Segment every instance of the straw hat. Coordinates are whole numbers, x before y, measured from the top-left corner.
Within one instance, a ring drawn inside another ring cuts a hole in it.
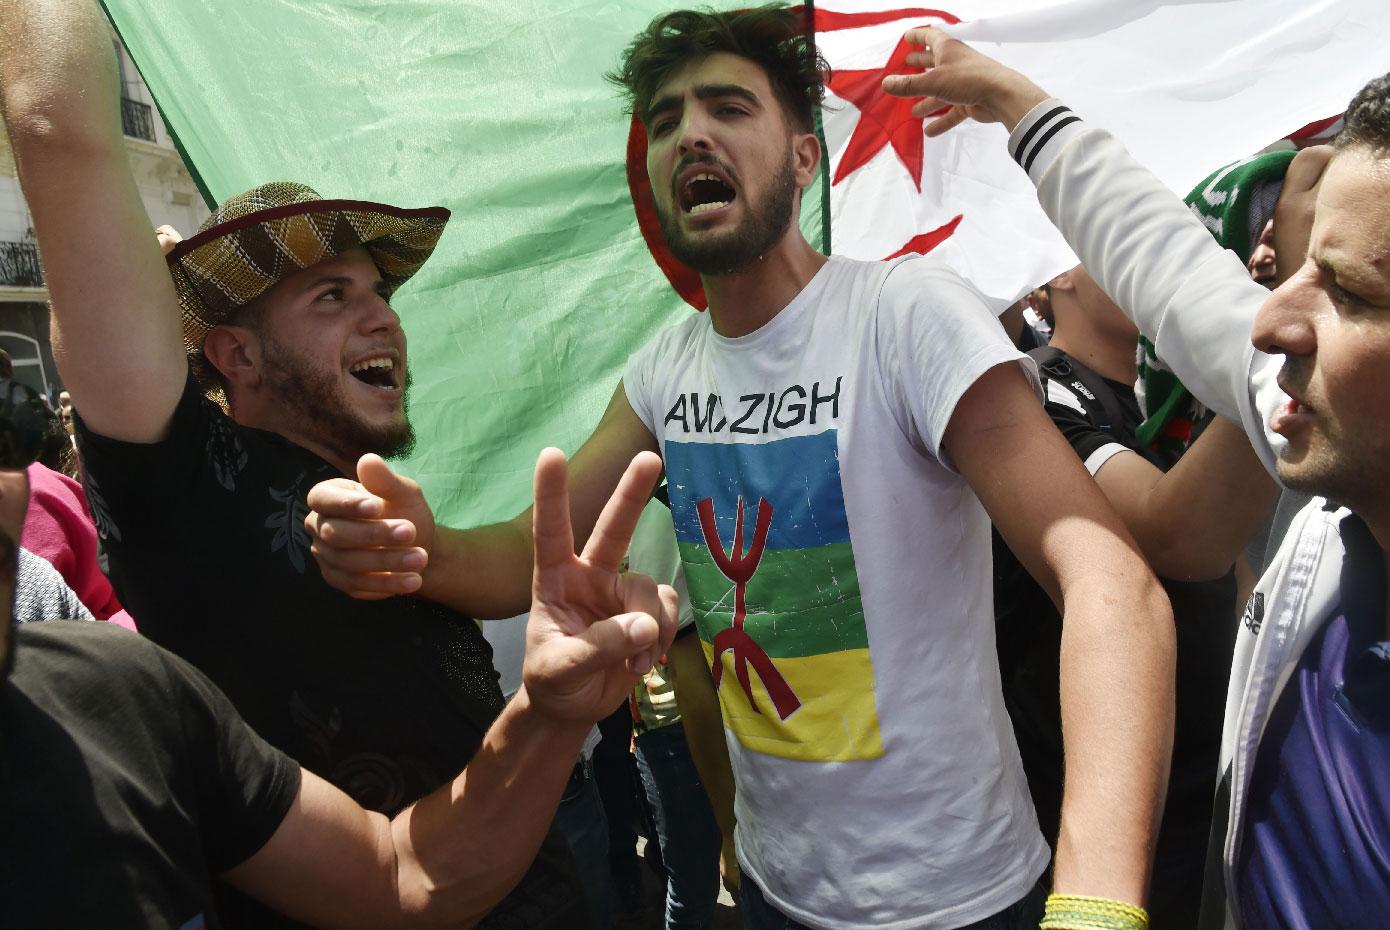
[[[284,181],[267,183],[223,202],[191,237],[178,243],[166,256],[181,307],[184,345],[199,381],[212,387],[201,348],[209,330],[228,320],[237,309],[259,297],[284,277],[355,247],[366,247],[376,265],[389,294],[415,274],[432,253],[451,214],[443,207],[407,209],[365,201],[324,199],[307,185]]]

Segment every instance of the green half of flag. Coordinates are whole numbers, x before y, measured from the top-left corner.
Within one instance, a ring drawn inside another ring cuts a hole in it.
[[[573,451],[589,435],[617,385],[627,357],[660,328],[694,312],[675,295],[649,254],[634,217],[624,163],[629,121],[617,92],[603,80],[635,33],[675,4],[641,0],[555,4],[539,2],[460,3],[450,0],[291,3],[275,0],[103,0],[203,190],[217,201],[272,179],[301,180],[325,196],[450,207],[454,216],[431,262],[393,299],[407,333],[414,386],[410,407],[420,444],[402,467],[421,481],[442,522],[463,527],[510,517],[529,503],[531,473],[538,450],[549,444]],[[813,242],[824,246],[822,182],[803,197],[803,226]]]

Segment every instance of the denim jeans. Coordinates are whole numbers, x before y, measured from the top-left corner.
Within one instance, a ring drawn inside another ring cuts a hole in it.
[[[591,930],[609,930],[611,924],[610,879],[608,852],[608,826],[597,788],[591,774],[591,767],[585,764],[583,778],[571,777],[559,804],[554,822],[569,844],[587,898]]]
[[[636,853],[636,834],[632,825],[637,815],[639,786],[630,745],[633,724],[629,705],[625,699],[612,714],[597,723],[602,736],[593,753],[594,776],[608,827],[608,860],[612,886],[623,910],[640,909],[642,901],[642,880],[641,865]]]
[[[636,740],[636,761],[658,836],[667,878],[664,930],[707,930],[713,920],[719,889],[719,860],[722,838],[707,796],[690,755],[681,724],[677,723],[640,734]]]
[[[1023,898],[1001,912],[961,928],[958,930],[1036,930],[1042,917],[1047,891],[1040,879]],[[745,930],[813,930],[805,925],[783,915],[769,904],[758,887],[745,874],[742,879],[740,904]]]

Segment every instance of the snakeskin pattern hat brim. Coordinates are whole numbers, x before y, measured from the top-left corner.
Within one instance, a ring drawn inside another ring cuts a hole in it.
[[[291,182],[271,182],[226,200],[213,212],[194,235],[176,245],[166,256],[181,307],[184,345],[191,360],[201,360],[203,342],[209,330],[228,319],[234,311],[262,295],[283,278],[357,246],[368,249],[384,281],[388,296],[417,272],[433,251],[451,214],[446,208],[403,209],[383,204],[350,200],[325,200],[307,186]]]

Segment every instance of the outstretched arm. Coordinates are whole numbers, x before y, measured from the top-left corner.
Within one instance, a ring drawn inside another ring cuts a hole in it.
[[[457,778],[391,820],[363,810],[336,788],[306,772],[293,809],[265,847],[224,876],[240,889],[295,918],[324,927],[468,927],[514,887],[532,861],[553,816],[569,772],[592,723],[617,705],[672,641],[678,607],[674,589],[618,570],[630,537],[661,468],[655,455],[638,456],[626,470],[581,556],[575,555],[564,457],[556,450],[545,450],[538,462],[535,481],[533,582],[522,687],[490,729],[477,755]]]
[[[96,3],[86,0],[0,0],[0,97],[23,192],[34,221],[52,307],[52,339],[59,368],[84,421],[97,433],[125,441],[150,442],[163,438],[187,379],[178,305],[170,276],[130,172],[119,120],[119,95],[112,43]]]
[[[1088,895],[1142,904],[1146,897],[1151,858],[1167,780],[1173,728],[1174,629],[1168,600],[1120,521],[1058,431],[1051,425],[1015,364],[992,367],[960,398],[947,429],[943,446],[985,506],[1007,544],[1059,606],[1063,616],[1060,677],[1065,763],[1065,787],[1053,887],[1058,893]]]
[[[359,462],[358,480],[334,479],[315,486],[307,496],[311,512],[305,523],[314,541],[311,547],[326,581],[358,598],[371,599],[415,593],[477,618],[506,618],[526,611],[531,573],[532,513],[529,509],[510,521],[467,530],[438,527],[418,483],[395,474],[381,458],[368,455]],[[571,520],[577,540],[587,540],[603,505],[631,459],[640,452],[657,453],[657,442],[630,406],[620,382],[601,421],[575,456],[569,470]]]

